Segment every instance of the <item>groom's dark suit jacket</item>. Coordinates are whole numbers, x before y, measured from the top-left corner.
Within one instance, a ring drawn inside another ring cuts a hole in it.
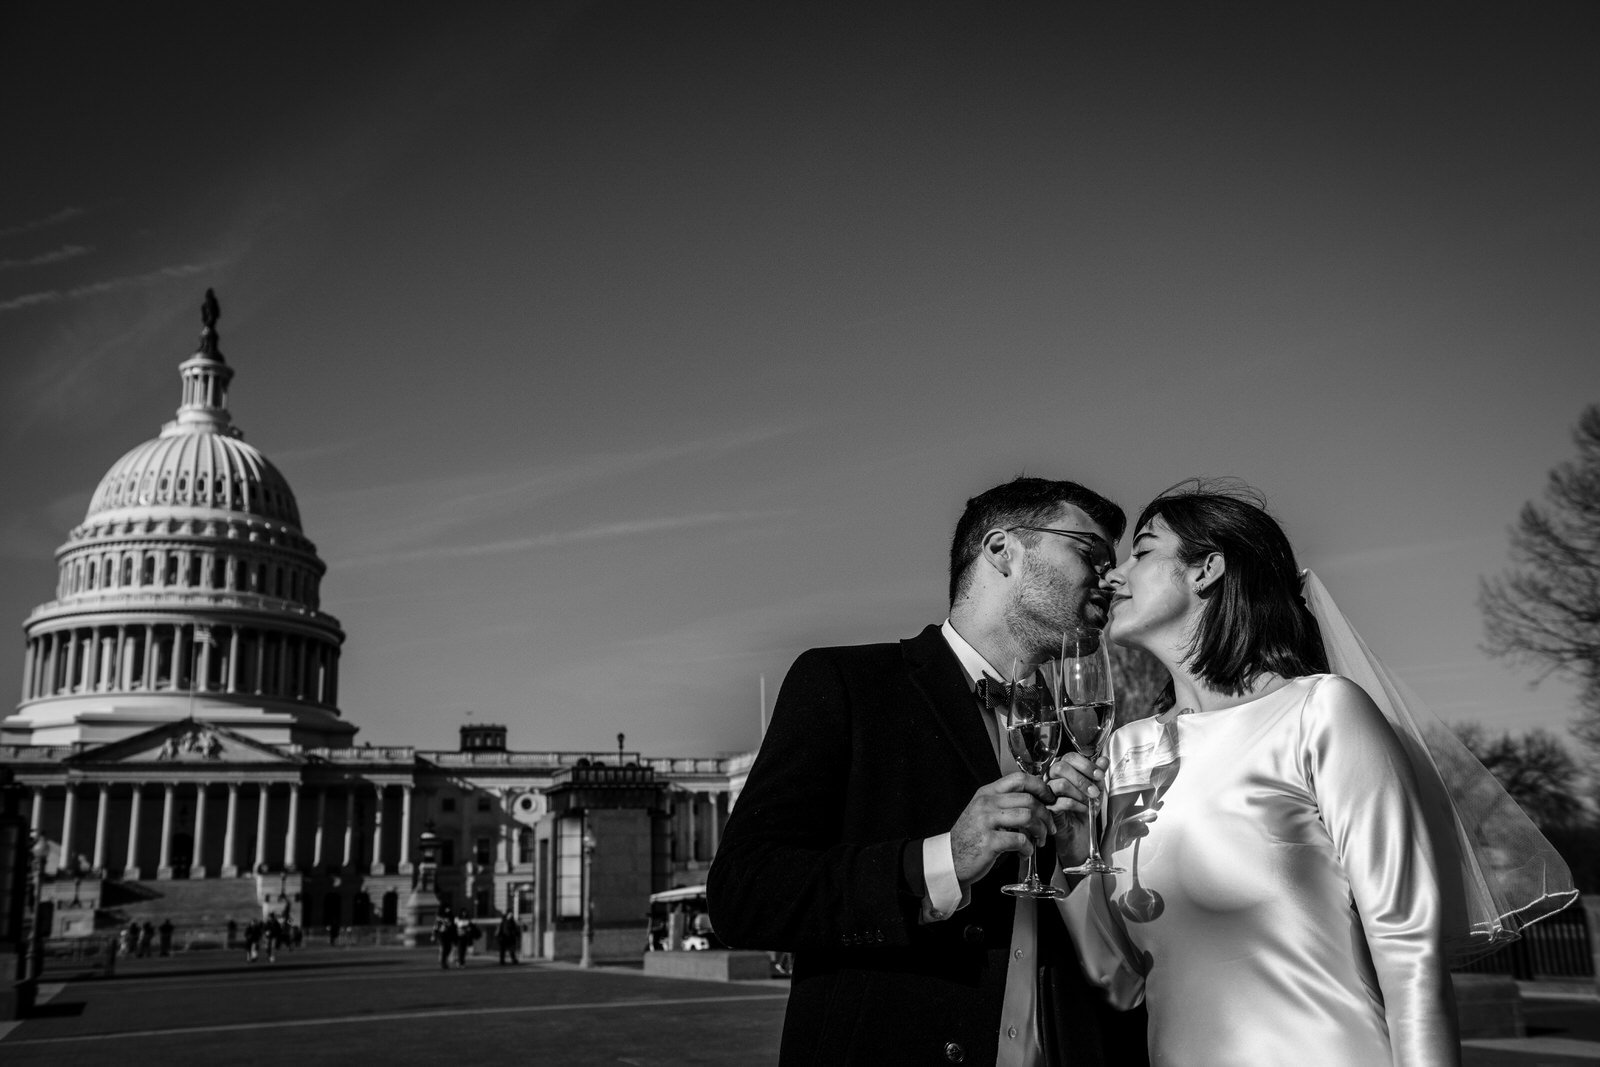
[[[960,664],[936,625],[900,643],[809,650],[797,660],[783,683],[766,737],[728,822],[707,883],[714,930],[733,947],[793,951],[795,964],[779,1062],[786,1065],[994,1063],[1015,902],[998,887],[1016,879],[1017,863],[1008,855],[971,892],[971,903],[944,921],[919,925],[923,881],[920,841],[949,830],[977,789],[1001,776],[990,739]],[[1046,965],[1041,1014],[1053,1064],[1144,1064],[1144,1012],[1114,1013],[1083,979],[1060,919],[1048,904],[1039,908],[1040,958]]]

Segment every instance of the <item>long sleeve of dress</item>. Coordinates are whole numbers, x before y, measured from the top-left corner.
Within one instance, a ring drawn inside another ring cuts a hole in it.
[[[1381,990],[1395,1065],[1414,1067],[1459,1064],[1459,1046],[1453,993],[1441,943],[1441,903],[1432,850],[1411,767],[1391,728],[1363,689],[1342,677],[1324,678],[1303,707],[1300,727],[1303,772],[1346,875]]]

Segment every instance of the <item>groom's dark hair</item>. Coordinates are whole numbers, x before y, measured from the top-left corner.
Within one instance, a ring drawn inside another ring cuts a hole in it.
[[[1019,525],[1044,526],[1054,521],[1062,506],[1076,506],[1107,531],[1113,544],[1121,538],[1126,526],[1126,515],[1119,506],[1078,483],[1023,476],[1018,477],[969,499],[953,534],[950,552],[949,598],[952,605],[968,580],[971,564],[979,556],[983,535],[993,529]],[[1036,543],[1039,535],[1024,530],[1017,535],[1030,546]]]
[[[1329,670],[1320,632],[1301,595],[1301,578],[1291,545],[1281,526],[1266,511],[1264,499],[1253,489],[1234,481],[1209,482],[1190,480],[1168,490],[1144,507],[1133,528],[1138,532],[1158,517],[1179,541],[1177,559],[1185,566],[1197,565],[1214,551],[1226,561],[1222,577],[1201,594],[1206,603],[1185,657],[1187,665],[1212,688],[1227,695],[1242,695],[1261,674],[1270,672],[1289,679]],[[1170,704],[1170,697],[1158,698],[1157,707]]]

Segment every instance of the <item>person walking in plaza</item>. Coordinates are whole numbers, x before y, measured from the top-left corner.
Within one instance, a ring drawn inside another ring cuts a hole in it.
[[[164,958],[170,955],[172,947],[174,931],[174,925],[168,916],[158,928],[159,944],[159,955]]]
[[[481,931],[464,913],[457,916],[455,920],[455,942],[456,962],[458,967],[465,967],[467,953],[472,944],[481,936]]]
[[[263,927],[262,940],[268,961],[275,962],[277,949],[283,937],[283,930],[277,915],[269,913]]]
[[[783,684],[764,740],[722,837],[706,886],[713,927],[730,947],[794,952],[794,971],[780,1050],[781,1066],[946,1063],[1032,1067],[1049,1062],[1128,1067],[1146,1063],[1143,1012],[1116,1013],[1084,978],[1056,909],[1000,892],[1016,876],[1019,857],[1038,851],[1075,804],[1015,767],[986,688],[1008,678],[1015,659],[1036,664],[1059,654],[1063,633],[1104,625],[1107,600],[1099,579],[1112,565],[1126,519],[1118,506],[1076,483],[1021,477],[969,500],[950,547],[949,618],[902,642],[812,650],[798,657]]]
[[[433,929],[433,938],[439,950],[438,960],[441,969],[448,969],[456,941],[456,930],[451,911],[448,907],[441,907]]]
[[[140,929],[138,943],[138,955],[142,958],[150,957],[152,945],[155,939],[156,928],[150,921],[146,920]]]
[[[131,920],[128,925],[120,931],[120,952],[123,957],[131,958],[136,955],[140,931],[138,923]]]
[[[497,925],[495,934],[500,964],[505,964],[509,954],[511,964],[518,964],[518,942],[520,938],[521,928],[509,911],[504,911]]]

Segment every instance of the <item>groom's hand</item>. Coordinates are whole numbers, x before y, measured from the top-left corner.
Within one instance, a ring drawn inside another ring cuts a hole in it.
[[[1058,798],[1039,778],[1016,772],[978,789],[950,831],[951,852],[957,879],[963,887],[970,886],[988,873],[1002,854],[1009,852],[1029,854],[1048,837],[1053,828],[1050,806]]]

